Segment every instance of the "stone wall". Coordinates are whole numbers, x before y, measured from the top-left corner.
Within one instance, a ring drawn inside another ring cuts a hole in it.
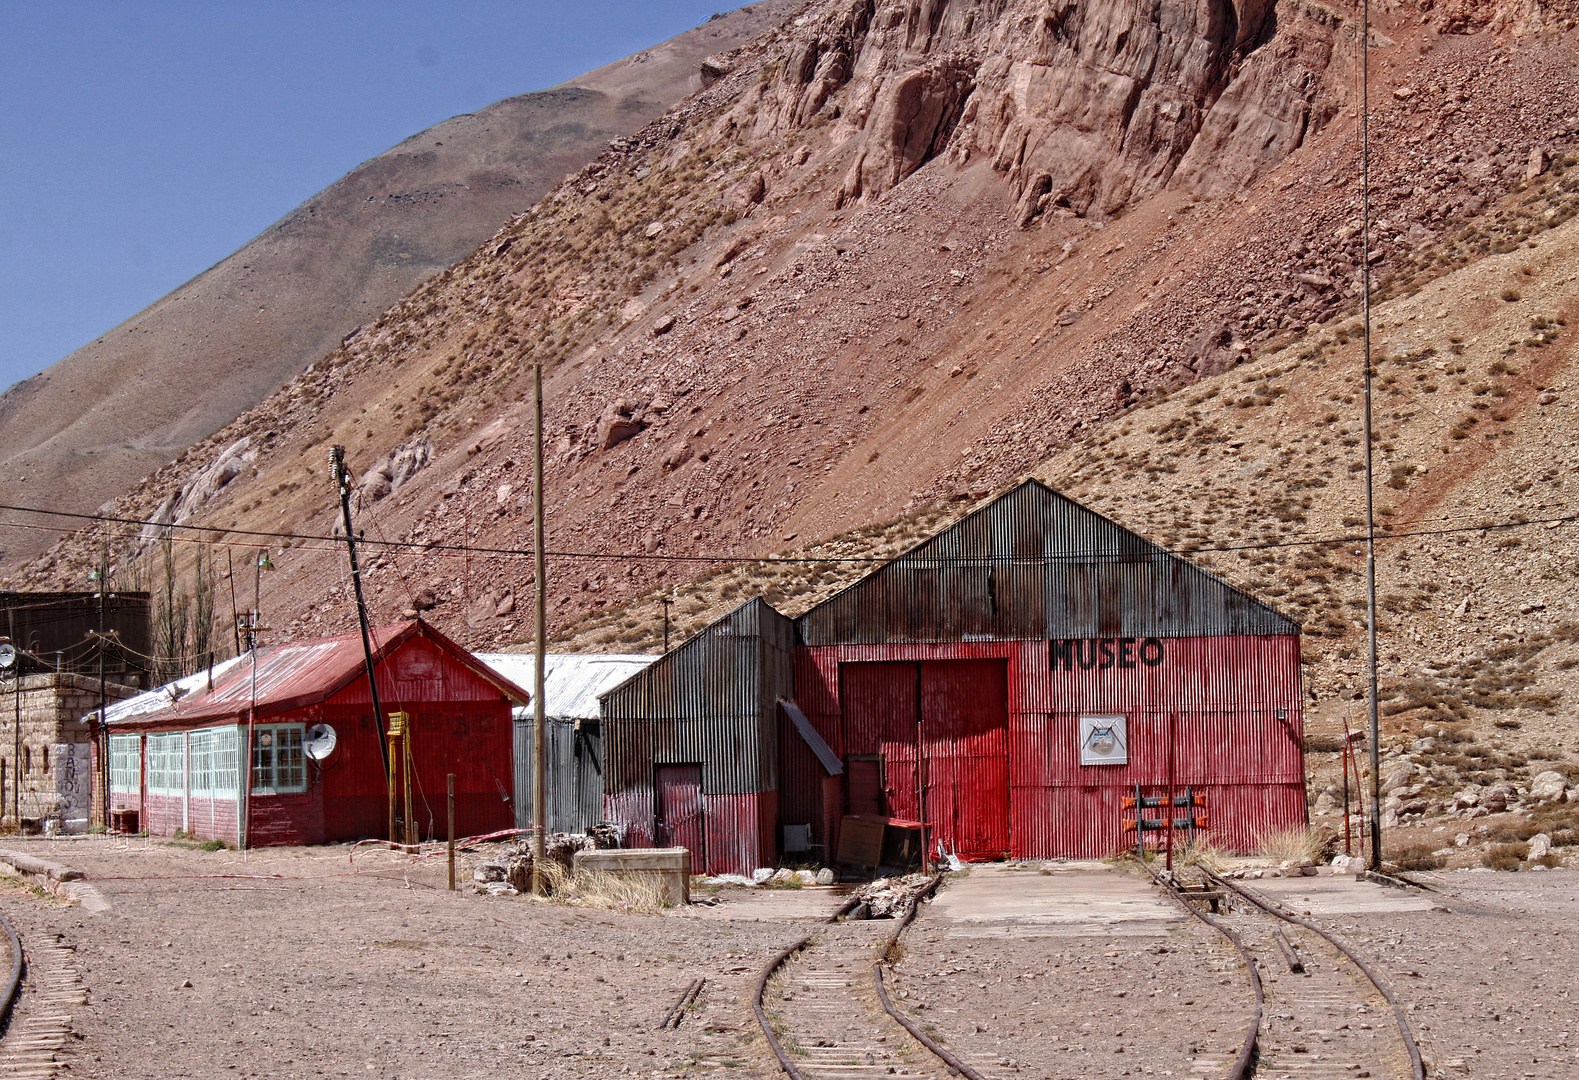
[[[99,706],[99,685],[96,679],[71,673],[52,673],[22,677],[19,688],[9,680],[0,694],[0,826],[32,828],[43,828],[45,821],[54,815],[60,828],[73,791],[91,792],[91,812],[86,821],[97,822],[102,819],[99,776],[93,775],[96,755],[78,748],[90,745],[92,737],[88,718]],[[103,695],[111,703],[142,692],[133,688],[107,682]],[[79,808],[74,815],[81,829],[84,815]]]

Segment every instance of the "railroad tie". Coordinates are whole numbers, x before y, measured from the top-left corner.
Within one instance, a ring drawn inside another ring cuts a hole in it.
[[[0,1044],[0,1076],[18,1080],[55,1077],[63,1064],[61,1057],[72,1042],[72,1016],[67,1007],[86,1004],[86,995],[72,949],[52,942],[27,946],[28,972],[33,991],[19,999],[12,1026]]]

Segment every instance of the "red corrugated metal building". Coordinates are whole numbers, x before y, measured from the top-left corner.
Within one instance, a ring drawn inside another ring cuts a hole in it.
[[[760,807],[775,806],[779,825],[811,823],[816,843],[835,849],[839,816],[852,812],[925,820],[937,849],[972,859],[1105,855],[1124,845],[1122,797],[1189,791],[1207,796],[1212,841],[1225,848],[1249,849],[1264,831],[1305,822],[1299,626],[1216,576],[1033,480],[1018,487],[795,620],[792,700],[777,710],[778,737],[753,777]],[[652,792],[652,756],[617,732],[642,714],[639,691],[647,671],[626,685],[623,710],[605,711],[610,777],[644,778],[645,787],[606,791],[605,808],[619,821]],[[714,672],[693,680],[691,697],[677,709],[714,734],[692,753],[705,773],[709,754],[726,753],[733,728],[712,701],[726,679]],[[778,854],[763,845],[698,860],[711,870],[745,872]],[[797,704],[816,732],[810,739],[789,717]],[[829,768],[829,747],[843,771]]]
[[[446,774],[455,773],[457,835],[475,835],[513,827],[511,703],[528,701],[528,695],[425,622],[414,621],[373,631],[374,661],[384,721],[374,718],[360,633],[259,648],[215,670],[210,683],[205,673],[109,709],[112,809],[135,813],[140,827],[158,836],[177,832],[251,846],[319,843],[387,836],[390,810],[385,755],[388,712],[404,712],[409,733],[415,833],[424,840],[445,837]],[[315,761],[303,752],[303,740],[316,724],[332,728],[336,746],[323,761]],[[242,748],[251,745],[251,783],[244,790],[238,772]]]

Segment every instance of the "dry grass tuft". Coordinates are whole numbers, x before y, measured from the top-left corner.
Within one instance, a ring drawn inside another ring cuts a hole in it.
[[[545,861],[545,872],[550,902],[563,905],[651,914],[660,913],[670,905],[666,900],[660,875],[639,873],[616,875],[600,871],[571,871],[554,861]]]
[[[1207,837],[1198,835],[1193,837],[1180,849],[1176,851],[1176,864],[1186,866],[1200,866],[1213,871],[1220,872],[1226,868],[1226,854]]]
[[[1302,864],[1318,861],[1322,848],[1322,839],[1316,832],[1303,825],[1289,828],[1270,830],[1257,836],[1257,849],[1260,854],[1277,860]]]

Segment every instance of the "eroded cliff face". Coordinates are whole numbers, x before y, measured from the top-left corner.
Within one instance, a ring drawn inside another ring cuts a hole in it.
[[[1274,5],[936,0],[890,3],[814,0],[776,33],[705,63],[706,89],[607,152],[445,274],[406,298],[264,404],[117,503],[118,517],[148,517],[245,437],[256,461],[189,513],[206,525],[329,535],[336,519],[321,456],[331,441],[347,445],[352,469],[371,484],[359,502],[371,536],[421,545],[373,559],[368,588],[379,619],[417,608],[477,646],[510,644],[528,630],[513,601],[531,582],[529,563],[509,553],[529,536],[529,364],[546,364],[551,604],[555,627],[689,581],[703,563],[658,561],[752,556],[984,492],[1017,476],[1143,398],[1233,366],[1353,307],[1360,289],[1356,126],[1351,99],[1359,40],[1352,10],[1293,0]],[[1571,30],[1530,39],[1437,32],[1427,12],[1395,9],[1373,33],[1374,274],[1397,289],[1441,269],[1446,240],[1577,143],[1579,68]],[[275,623],[294,635],[348,625],[348,598],[334,547],[308,541],[276,557]],[[69,575],[100,541],[76,538],[27,571],[27,583]],[[454,558],[433,545],[465,543],[499,550]],[[1491,250],[1472,238],[1454,260]]]
[[[1054,206],[1082,214],[1112,214],[1165,186],[1182,169],[1191,186],[1208,192],[1239,188],[1282,160],[1335,115],[1338,97],[1329,75],[1335,46],[1350,28],[1338,13],[1315,4],[1170,0],[936,0],[882,4],[862,0],[824,6],[801,17],[800,36],[776,71],[750,91],[724,120],[724,128],[741,127],[758,143],[811,124],[829,124],[828,142],[849,144],[851,160],[840,193],[841,201],[878,198],[929,160],[943,154],[957,167],[985,158],[1002,177],[1022,225]]]

